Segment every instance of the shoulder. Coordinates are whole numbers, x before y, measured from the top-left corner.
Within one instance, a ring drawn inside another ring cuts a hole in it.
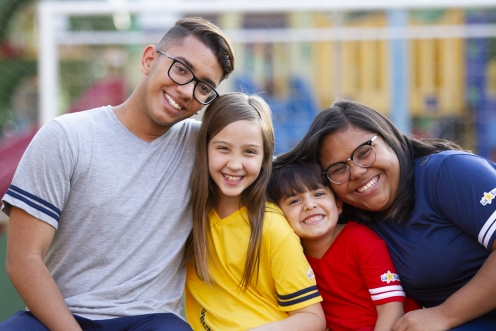
[[[496,164],[493,162],[478,155],[462,151],[444,151],[439,153],[420,158],[416,160],[415,171],[416,180],[417,182],[421,179],[422,182],[432,182],[440,178],[444,180],[453,180],[458,181],[464,178],[459,174],[469,174],[472,176],[487,176],[496,172]]]
[[[273,241],[278,241],[282,240],[289,235],[292,236],[292,235],[296,236],[293,229],[290,226],[282,210],[275,204],[267,202],[265,206],[264,224],[263,229],[264,236],[270,236]]]
[[[75,128],[80,127],[83,123],[91,121],[100,121],[104,120],[109,117],[109,115],[112,110],[110,106],[100,107],[88,110],[71,113],[64,114],[54,118],[54,121],[65,127],[70,126]]]
[[[278,205],[275,204],[271,202],[267,202],[265,205],[265,217],[268,218],[284,218],[285,220],[285,216],[283,212]]]
[[[184,147],[189,152],[188,154],[194,155],[196,143],[201,126],[201,122],[193,119],[186,119],[177,123],[170,128],[164,136],[163,143],[170,146],[175,146],[175,148],[180,149],[184,151]]]
[[[71,143],[69,142],[87,131],[87,128],[92,126],[88,125],[91,120],[90,118],[94,117],[96,113],[102,113],[104,106],[100,109],[95,109],[95,111],[83,111],[75,113],[64,114],[50,120],[39,129],[30,144],[31,148],[27,149],[31,151],[36,146],[52,146],[51,150],[54,146],[63,146]],[[97,119],[96,122],[100,122],[102,121]]]
[[[266,226],[270,229],[276,228],[280,229],[281,228],[287,228],[291,229],[283,212],[277,205],[270,202],[267,202],[265,206],[264,227]]]
[[[188,118],[176,124],[171,127],[170,131],[181,132],[190,132],[196,134],[197,134],[201,126],[201,122],[194,119]]]
[[[350,221],[348,222],[347,222],[344,229],[350,233],[355,234],[360,234],[379,238],[375,233],[375,232],[365,225],[363,224],[358,223],[354,221]]]
[[[477,164],[494,164],[494,163],[478,155],[467,152],[461,151],[445,151],[438,153],[416,159],[416,164],[417,168],[422,169],[431,170],[440,169],[441,167],[445,169],[456,168],[460,166],[466,167],[470,167]]]
[[[63,132],[66,137],[85,135],[91,128],[99,127],[110,127],[110,123],[112,120],[112,110],[110,106],[106,106],[88,110],[60,115],[49,122],[45,126],[51,130],[57,130]]]
[[[353,221],[349,221],[345,226],[341,234],[343,238],[347,241],[352,242],[357,245],[362,246],[367,246],[375,243],[379,243],[384,242],[373,230],[366,226],[362,224],[357,223]]]

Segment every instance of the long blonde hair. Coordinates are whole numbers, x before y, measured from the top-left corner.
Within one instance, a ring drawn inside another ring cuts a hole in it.
[[[193,175],[193,190],[192,194],[193,214],[193,230],[186,250],[186,260],[194,258],[196,272],[199,278],[211,284],[211,276],[209,272],[209,262],[211,258],[208,246],[207,233],[210,229],[208,215],[218,197],[216,185],[210,176],[208,166],[208,144],[211,139],[229,124],[241,120],[258,121],[261,125],[264,145],[262,167],[258,178],[242,192],[241,197],[242,204],[247,208],[250,227],[250,236],[243,275],[240,284],[243,290],[247,289],[256,270],[258,274],[263,223],[265,210],[266,196],[266,189],[270,177],[274,147],[274,131],[271,118],[271,112],[269,107],[263,99],[258,96],[234,92],[225,94],[208,106],[204,113],[196,147],[196,160]]]

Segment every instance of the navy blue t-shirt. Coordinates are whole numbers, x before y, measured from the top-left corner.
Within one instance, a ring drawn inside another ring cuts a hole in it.
[[[402,282],[403,287],[408,296],[416,300],[425,307],[437,306],[465,284],[475,275],[490,253],[496,236],[496,164],[479,156],[459,151],[447,151],[417,159],[415,163],[415,196],[413,212],[402,222],[382,220],[378,214],[372,227],[387,244],[394,264]]]

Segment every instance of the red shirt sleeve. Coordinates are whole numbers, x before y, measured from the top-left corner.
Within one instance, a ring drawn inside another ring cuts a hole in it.
[[[401,285],[400,279],[392,262],[389,252],[385,243],[375,232],[363,225],[357,224],[355,231],[355,235],[357,239],[357,245],[361,245],[357,258],[359,259],[358,263],[363,278],[367,286],[372,300],[375,305],[380,305],[385,303],[398,301],[405,302],[405,294]]]

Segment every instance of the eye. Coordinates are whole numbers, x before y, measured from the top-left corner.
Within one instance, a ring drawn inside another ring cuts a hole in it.
[[[289,199],[288,204],[289,205],[293,205],[299,202],[300,200],[296,198],[291,198],[293,199]]]
[[[206,96],[210,95],[212,92],[213,88],[206,84],[207,83],[199,82],[197,85],[197,89],[200,94]]]
[[[182,76],[188,76],[191,74],[189,74],[190,72],[188,68],[184,65],[182,63],[176,62],[173,67],[175,75],[176,74]]]
[[[372,147],[367,145],[359,149],[356,154],[357,159],[363,159],[367,158],[367,156],[371,153]]]
[[[325,195],[325,193],[323,192],[316,192],[314,196],[317,197],[321,197]]]
[[[250,149],[245,151],[247,152],[245,153],[250,154],[257,155],[258,153],[256,150]]]
[[[328,171],[329,175],[338,175],[343,173],[347,171],[348,167],[347,164],[343,163],[338,163],[331,167]]]

